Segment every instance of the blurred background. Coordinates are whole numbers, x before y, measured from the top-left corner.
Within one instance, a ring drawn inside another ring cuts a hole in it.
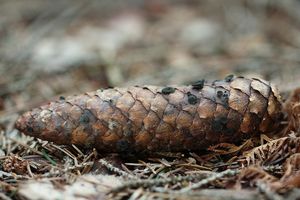
[[[75,94],[111,86],[124,86],[142,84],[164,85],[171,84],[184,84],[200,79],[218,79],[230,74],[261,77],[272,81],[277,84],[283,93],[287,93],[296,87],[300,85],[300,0],[229,0],[225,1],[211,0],[151,0],[115,0],[89,1],[69,0],[49,1],[31,0],[12,0],[8,1],[0,1],[0,122],[10,119],[17,113],[22,112],[50,100],[56,99],[60,96]]]

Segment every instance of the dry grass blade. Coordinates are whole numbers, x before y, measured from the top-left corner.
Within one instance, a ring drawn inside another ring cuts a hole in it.
[[[137,179],[137,177],[130,174],[114,166],[104,159],[100,159],[99,162],[100,164],[104,166],[111,171],[120,175],[126,177],[133,179]]]
[[[119,186],[111,190],[110,193],[117,193],[122,191],[128,188],[132,188],[145,187],[149,188],[150,187],[167,184],[170,183],[176,183],[185,181],[189,181],[201,179],[205,176],[206,172],[205,174],[192,175],[182,176],[177,176],[168,178],[158,179],[137,180],[130,181]]]
[[[182,189],[178,192],[183,193],[185,193],[195,189],[197,189],[207,184],[208,184],[213,181],[217,180],[226,176],[234,176],[239,173],[239,170],[231,170],[229,169],[219,173],[216,173],[202,180],[197,183],[185,188]]]

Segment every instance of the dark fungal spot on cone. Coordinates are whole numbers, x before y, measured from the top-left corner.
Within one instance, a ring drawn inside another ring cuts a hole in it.
[[[212,127],[213,131],[220,132],[226,132],[227,130],[226,125],[228,121],[228,119],[226,117],[222,116],[221,117],[217,117],[213,120],[212,125]]]
[[[80,118],[80,123],[85,124],[89,123],[89,119],[88,116],[83,114]]]
[[[116,121],[112,120],[111,119],[108,123],[108,128],[111,130],[116,130],[119,126],[119,125]]]
[[[194,95],[189,92],[187,93],[188,99],[188,103],[193,105],[197,104],[198,100],[198,98]]]
[[[226,135],[232,135],[237,131],[235,129],[231,128],[227,128],[222,132]]]
[[[224,102],[225,104],[225,102],[228,103],[229,97],[229,95],[227,91],[224,91],[223,94],[222,99]]]
[[[189,129],[187,128],[182,128],[182,132],[185,136],[186,137],[192,137],[192,135]]]
[[[203,79],[201,80],[199,80],[193,83],[192,84],[192,88],[197,90],[201,90],[204,86],[204,84],[205,80]]]
[[[213,131],[217,132],[221,132],[223,128],[223,126],[219,121],[215,120],[212,122],[212,127]]]
[[[85,147],[83,148],[89,149],[95,144],[95,140],[92,139],[92,138],[88,138],[90,139],[87,139],[83,146]]]
[[[234,77],[235,76],[231,74],[227,76],[223,79],[227,82],[231,82]]]
[[[110,105],[113,106],[114,105],[114,101],[112,99],[108,99],[103,101],[106,102]]]
[[[82,124],[88,124],[92,118],[93,117],[90,111],[86,110],[84,110],[82,115],[80,117],[79,122]]]
[[[228,91],[223,89],[217,89],[216,94],[217,98],[219,98],[221,102],[222,102],[224,106],[228,107],[228,103],[229,97]]]
[[[221,98],[223,94],[223,91],[219,90],[218,92],[217,90],[217,97]]]
[[[124,136],[129,137],[133,135],[133,131],[131,130],[126,130],[123,132]]]
[[[64,96],[60,96],[59,99],[60,100],[65,100],[65,97]]]
[[[175,92],[175,88],[171,87],[167,87],[163,88],[161,92],[163,92],[161,93],[167,95]]]
[[[217,81],[218,82],[221,80],[215,80],[212,82],[212,86],[215,86]]]
[[[32,127],[27,127],[26,130],[28,133],[33,133],[33,131],[34,131]]]
[[[219,117],[217,117],[216,120],[217,120],[224,125],[226,125],[226,124],[228,121],[227,117],[223,116]]]
[[[116,148],[118,152],[125,152],[129,150],[130,144],[127,140],[119,140],[116,144]]]

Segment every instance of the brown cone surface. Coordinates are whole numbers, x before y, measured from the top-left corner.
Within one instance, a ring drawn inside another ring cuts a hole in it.
[[[16,121],[16,127],[25,134],[60,144],[74,144],[87,147],[94,147],[101,151],[108,152],[145,151],[176,151],[205,149],[210,145],[226,142],[235,143],[260,133],[267,133],[276,130],[281,114],[281,104],[279,95],[274,88],[267,81],[256,79],[249,79],[241,77],[227,77],[226,79],[203,84],[202,80],[191,86],[166,87],[148,86],[138,86],[126,88],[116,88],[96,91],[77,96],[70,97],[42,106],[24,114]]]

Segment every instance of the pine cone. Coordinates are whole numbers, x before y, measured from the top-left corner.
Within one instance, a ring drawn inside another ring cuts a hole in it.
[[[77,96],[70,97],[42,106],[24,114],[16,121],[16,127],[25,134],[60,144],[74,144],[89,147],[95,147],[100,151],[110,152],[143,151],[176,151],[205,149],[210,145],[226,142],[236,143],[260,133],[268,133],[277,129],[281,114],[281,105],[279,93],[268,82],[258,79],[251,79],[229,76],[222,80],[218,80],[208,83],[202,80],[188,86],[161,87],[153,86],[137,86],[126,88],[116,88],[96,91]]]
[[[14,155],[11,155],[4,160],[3,165],[3,170],[7,172],[13,172],[19,174],[25,174],[27,171],[27,166],[28,162],[26,160],[22,160],[22,159]]]

